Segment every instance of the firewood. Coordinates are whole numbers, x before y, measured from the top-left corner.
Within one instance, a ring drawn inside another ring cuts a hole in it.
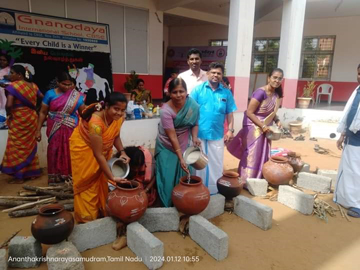
[[[18,192],[19,196],[25,197],[28,196],[34,196],[38,195],[36,192],[32,191],[20,191]]]
[[[58,203],[64,205],[69,204],[73,204],[74,203],[74,199],[69,199],[65,200],[58,200]]]
[[[51,191],[49,190],[44,190],[40,188],[32,186],[26,185],[24,185],[23,188],[27,190],[34,191],[38,194],[44,194],[48,195],[55,196],[58,198],[63,199],[69,199],[73,198],[73,194],[66,194],[62,192]]]
[[[23,201],[7,199],[0,199],[0,206],[7,207],[14,207],[20,205],[22,205],[29,202],[27,201]]]
[[[10,212],[17,210],[27,209],[39,204],[48,203],[52,203],[56,201],[56,197],[51,197],[53,198],[49,198],[41,200],[34,202],[32,202],[21,205],[11,208],[3,210],[1,211],[5,213]]]
[[[0,200],[2,199],[16,201],[36,201],[36,200],[49,198],[52,196],[48,195],[43,195],[45,196],[33,196],[29,197],[15,196],[0,196]]]
[[[7,246],[13,237],[14,238],[21,230],[21,229],[19,230],[10,236],[10,237],[0,244],[0,249],[1,249]]]
[[[37,206],[36,208],[21,210],[10,212],[8,215],[11,217],[21,217],[37,215],[39,213],[39,209]],[[64,207],[65,210],[69,211],[73,211],[74,209],[74,205],[72,204],[65,204]]]

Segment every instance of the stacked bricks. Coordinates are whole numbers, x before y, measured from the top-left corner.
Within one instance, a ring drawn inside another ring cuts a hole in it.
[[[298,186],[307,189],[322,193],[330,193],[331,189],[331,178],[329,177],[319,175],[310,173],[302,172],[298,174],[297,185]]]
[[[135,253],[137,257],[141,258],[142,262],[150,269],[157,269],[161,267],[163,263],[162,259],[164,255],[164,247],[162,242],[152,234],[143,226],[137,222],[133,222],[127,226],[127,244],[130,249]]]
[[[208,205],[205,210],[200,213],[199,215],[207,219],[211,219],[220,215],[224,213],[225,202],[225,198],[224,196],[220,194],[218,194],[210,196],[210,200]]]
[[[225,259],[228,254],[228,235],[223,231],[211,223],[203,217],[198,215],[190,216],[189,227],[189,234],[192,239],[198,244],[208,253],[214,258],[219,261]]]
[[[234,200],[234,213],[240,217],[246,220],[260,228],[264,230],[269,230],[272,226],[272,221],[273,211],[271,207],[262,204],[239,194]]]
[[[314,197],[299,190],[289,186],[281,185],[280,187],[279,185],[278,202],[279,202],[289,207],[306,215],[308,215],[312,214],[314,202]]]
[[[33,237],[29,237],[17,236],[10,241],[9,246],[9,257],[8,266],[11,268],[34,268],[39,266],[41,262],[42,250],[41,243]]]
[[[47,255],[47,262],[48,270],[85,270],[84,265],[80,258],[82,257],[79,252],[76,248],[71,242],[66,242],[64,241],[60,243],[52,246],[47,250],[46,257]]]
[[[256,196],[265,196],[267,193],[268,186],[268,182],[265,179],[249,178],[247,180],[247,188],[251,195]]]
[[[88,249],[96,248],[97,247],[111,243],[116,240],[117,236],[117,232],[116,223],[111,217],[107,217],[99,219],[93,221],[82,224],[76,225],[73,230],[72,234],[70,235],[69,239],[75,246],[80,253]]]
[[[337,180],[337,173],[339,173],[335,170],[318,170],[317,174],[323,176],[330,177],[332,181],[331,182],[331,188],[335,189],[336,184]]]
[[[179,215],[177,210],[173,207],[169,208],[148,208],[142,217],[138,221],[141,225],[145,227],[149,232],[170,231],[179,231]]]

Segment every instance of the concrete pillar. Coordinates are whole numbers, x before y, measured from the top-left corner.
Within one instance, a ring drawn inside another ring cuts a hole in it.
[[[238,110],[239,111],[245,111],[247,107],[250,78],[251,61],[253,38],[255,7],[255,0],[231,0],[230,3],[229,29],[228,36],[228,47],[226,63],[226,73],[229,78],[231,84],[234,92],[234,96]]]
[[[285,80],[283,85],[284,95],[282,106],[288,108],[295,108],[296,104],[297,88],[301,55],[301,51],[303,35],[304,21],[305,16],[306,0],[283,0],[283,7],[281,29],[280,46],[278,66],[284,70],[284,76]]]

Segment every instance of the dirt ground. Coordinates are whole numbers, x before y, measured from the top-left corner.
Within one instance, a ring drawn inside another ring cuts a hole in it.
[[[242,194],[271,207],[273,211],[272,229],[264,231],[233,214],[226,213],[210,221],[227,233],[229,237],[229,250],[228,257],[219,263],[209,255],[189,237],[183,238],[179,233],[173,232],[154,233],[164,244],[165,256],[174,260],[179,258],[180,262],[164,262],[162,269],[238,269],[305,270],[317,270],[360,269],[360,265],[356,262],[360,253],[360,220],[352,218],[350,223],[337,212],[336,217],[329,217],[328,223],[315,216],[305,216],[275,201],[253,197],[246,191],[242,191]],[[330,140],[309,141],[307,136],[306,141],[296,141],[289,139],[283,139],[274,143],[272,147],[282,147],[301,153],[303,160],[311,165],[311,170],[319,169],[337,169],[341,153],[336,149],[335,142]],[[34,217],[10,218],[4,213],[0,213],[0,243],[17,230],[22,229],[19,235],[26,236],[31,235],[30,229],[31,223]],[[109,257],[113,259],[128,259],[136,256],[128,247],[116,252],[108,245],[83,252],[82,257]],[[86,270],[99,269],[147,269],[143,263],[137,262],[85,262]],[[12,185],[5,183],[8,176],[0,175],[1,190],[0,195],[15,195],[21,189],[21,185]],[[225,169],[237,169],[238,161],[225,152]],[[331,155],[323,155],[316,153],[313,149],[315,144],[331,150]],[[33,185],[46,186],[46,175],[38,179],[29,181],[28,184]],[[183,256],[198,256],[199,262],[185,262]],[[335,206],[332,202],[332,194],[319,196],[324,200]],[[43,262],[38,269],[47,269],[47,265]],[[43,246],[43,252],[46,253],[47,246]]]

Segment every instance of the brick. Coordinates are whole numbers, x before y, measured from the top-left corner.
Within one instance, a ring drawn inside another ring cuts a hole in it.
[[[310,165],[308,164],[306,162],[300,172],[310,172]]]
[[[82,258],[79,252],[74,245],[70,242],[64,241],[60,243],[52,246],[48,249],[46,254],[48,270],[85,270],[84,263],[78,258]]]
[[[338,174],[337,170],[318,170],[318,173],[316,174],[323,176],[330,177],[332,179],[331,184],[331,188],[335,189],[337,178],[337,174]]]
[[[72,233],[69,238],[69,239],[75,246],[78,250],[80,252],[97,247],[111,243],[116,240],[117,236],[116,222],[110,217],[107,217],[99,219],[93,221],[82,224],[76,225],[75,226]]]
[[[157,269],[162,266],[163,262],[162,260],[154,260],[154,258],[162,258],[164,255],[164,246],[162,242],[152,234],[143,226],[137,222],[133,222],[127,226],[127,244],[130,249],[134,252],[149,269]]]
[[[271,207],[262,204],[256,201],[241,195],[234,198],[234,213],[240,217],[246,220],[260,228],[264,230],[269,230],[272,226],[272,221],[273,211]]]
[[[279,185],[278,202],[279,202],[297,211],[306,215],[308,215],[312,214],[313,210],[314,201],[314,197],[299,190],[289,186],[281,185],[280,187]]]
[[[225,202],[225,198],[224,196],[220,194],[218,194],[210,196],[210,201],[208,205],[205,209],[205,210],[200,213],[199,215],[207,219],[210,219],[218,216],[224,213]]]
[[[198,244],[210,255],[214,258],[219,261],[225,259],[228,255],[228,241],[229,243],[228,235],[223,231],[211,223],[203,217],[198,215],[190,216],[189,227],[189,234],[192,239]]]
[[[322,193],[330,193],[331,189],[331,178],[329,177],[319,175],[310,173],[302,172],[298,174],[297,185],[298,186],[307,189]]]
[[[10,241],[9,246],[9,251],[8,249],[9,254],[8,265],[11,268],[34,268],[39,266],[41,262],[42,250],[41,243],[31,236],[31,237],[16,236]],[[30,260],[25,259],[30,257]]]
[[[7,261],[7,257],[6,250],[4,249],[0,249],[0,270],[7,270],[8,265]]]
[[[141,225],[145,227],[149,232],[170,231],[179,231],[179,216],[178,212],[175,207],[170,207],[168,208],[148,208],[142,217],[138,221]]]
[[[251,195],[252,194],[254,196],[265,196],[267,193],[268,186],[268,182],[265,179],[249,178],[247,180],[247,188]]]

